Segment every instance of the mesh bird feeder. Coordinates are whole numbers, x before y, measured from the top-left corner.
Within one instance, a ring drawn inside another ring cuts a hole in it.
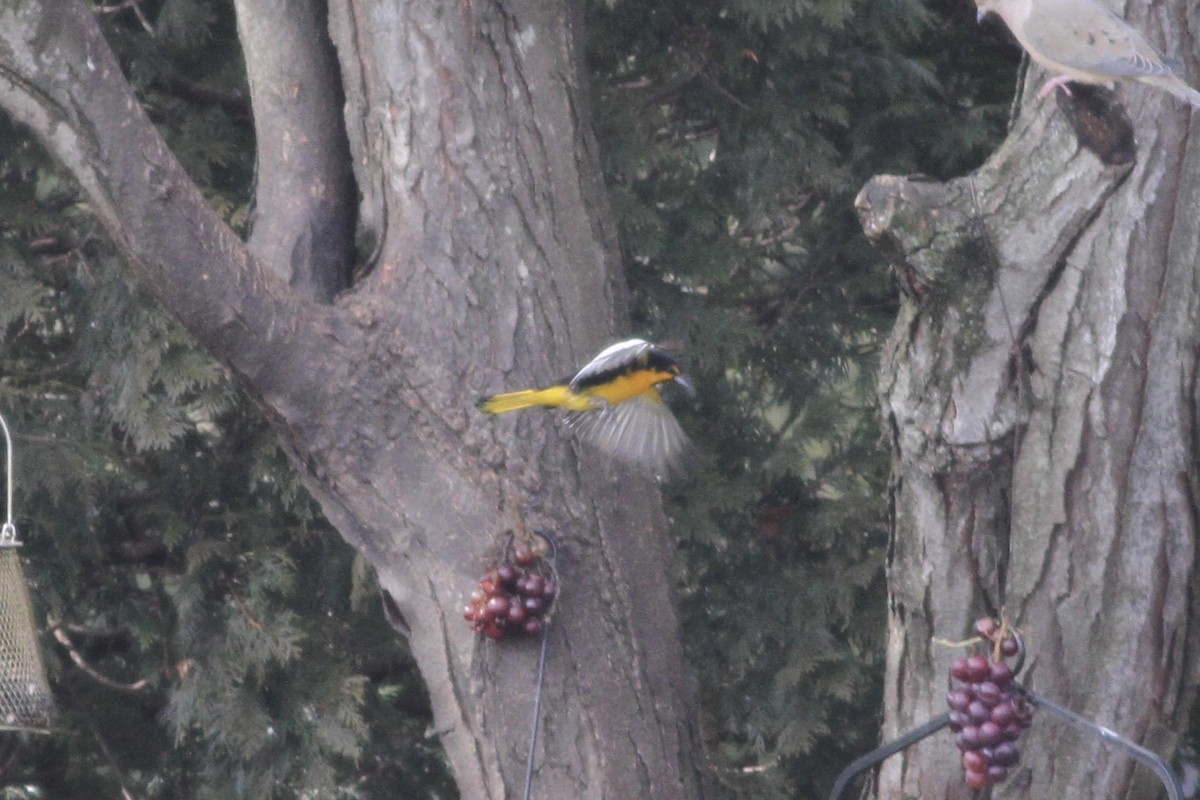
[[[13,449],[12,438],[4,418],[0,414],[0,427],[5,437],[6,493],[5,520],[0,528],[0,730],[32,732],[49,732],[53,714],[53,703],[37,638],[32,605],[19,554],[20,545],[13,519]]]

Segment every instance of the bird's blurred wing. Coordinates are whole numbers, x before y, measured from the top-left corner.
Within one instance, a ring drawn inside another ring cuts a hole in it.
[[[569,423],[588,442],[603,452],[621,460],[638,465],[660,480],[668,478],[679,466],[688,441],[686,435],[671,411],[662,401],[657,391],[653,390],[597,411],[582,412],[571,414],[568,419]]]

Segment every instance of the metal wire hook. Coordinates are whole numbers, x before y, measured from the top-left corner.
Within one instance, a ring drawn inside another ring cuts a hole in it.
[[[13,522],[13,444],[12,437],[7,424],[2,414],[0,414],[0,427],[3,431],[5,439],[6,449],[6,503],[5,508],[6,514],[5,521],[0,529],[0,546],[18,545],[15,526]]]
[[[1151,769],[1166,788],[1169,800],[1183,800],[1185,793],[1181,780],[1167,762],[1158,754],[1083,716],[1018,683],[1013,682],[1018,691],[1036,707],[1051,713],[1075,727],[1123,750],[1134,759]]]
[[[1036,707],[1043,709],[1081,730],[1122,749],[1133,758],[1151,769],[1166,788],[1169,800],[1183,800],[1185,793],[1180,779],[1161,756],[1078,714],[1025,687],[1014,679],[1012,685],[1025,698]],[[838,775],[829,800],[840,800],[851,782],[861,774],[891,756],[934,734],[950,724],[950,714],[945,713],[887,743],[852,762]],[[1018,645],[1017,659],[1012,669],[1014,677],[1024,665],[1026,651],[1022,637],[1014,631],[1013,635]]]
[[[540,723],[543,687],[544,683],[548,645],[549,625],[543,627],[536,682],[535,697],[527,759],[523,799],[529,800],[531,795],[535,761],[535,753]],[[539,530],[532,532],[547,544],[549,549],[549,561],[557,584],[557,543],[553,534],[549,531]]]

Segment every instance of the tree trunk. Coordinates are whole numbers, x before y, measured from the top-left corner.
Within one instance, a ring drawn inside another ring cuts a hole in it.
[[[625,329],[625,293],[591,133],[580,63],[578,3],[331,2],[327,16],[343,85],[331,87],[319,67],[329,42],[313,41],[315,3],[264,22],[255,3],[239,3],[259,132],[259,178],[255,257],[213,213],[148,122],[87,10],[75,1],[46,0],[0,10],[0,105],[37,132],[88,193],[99,217],[129,257],[135,274],[242,383],[269,416],[331,521],[374,565],[398,611],[431,694],[437,726],[464,798],[513,798],[523,784],[538,651],[534,642],[492,645],[473,635],[459,614],[492,549],[510,528],[547,529],[559,539],[563,591],[551,630],[535,793],[539,797],[694,799],[703,791],[693,705],[668,578],[669,547],[657,487],[574,445],[552,414],[493,421],[475,412],[472,401],[482,393],[561,377]],[[348,218],[339,177],[350,164],[358,181],[360,239],[374,255],[355,286],[324,303],[344,277]],[[344,104],[344,131],[329,131],[329,109]],[[303,112],[280,100],[290,93],[304,99]]]
[[[1197,681],[1196,596],[1197,471],[1195,467],[1200,229],[1200,152],[1188,135],[1190,110],[1166,94],[1135,85],[1118,90],[1134,121],[1138,143],[1135,164],[1109,168],[1079,146],[1052,99],[1037,101],[1028,91],[1009,137],[988,162],[968,177],[941,184],[885,176],[871,180],[856,201],[865,230],[894,264],[902,291],[902,309],[887,347],[880,382],[883,421],[894,452],[884,739],[944,712],[949,661],[961,652],[933,643],[933,638],[963,639],[977,616],[1002,613],[1021,630],[1028,648],[1025,685],[1169,757],[1185,728]],[[1022,763],[993,794],[999,797],[1109,798],[1154,797],[1158,783],[1121,753],[1042,714],[1020,743]],[[883,765],[875,793],[878,798],[970,797],[950,734],[943,733]],[[1180,35],[1167,24],[1168,41]]]

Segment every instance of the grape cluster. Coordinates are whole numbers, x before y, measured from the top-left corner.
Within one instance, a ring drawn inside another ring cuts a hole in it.
[[[949,669],[955,685],[945,697],[950,710],[950,728],[955,734],[955,743],[961,752],[966,784],[975,790],[1004,781],[1020,756],[1015,742],[1031,724],[1031,710],[1013,686],[1013,672],[1003,658],[1016,656],[1020,647],[1008,628],[987,617],[975,622],[975,632],[990,645],[988,654],[956,658]]]
[[[557,594],[557,583],[547,562],[527,544],[517,543],[501,562],[485,572],[464,611],[464,618],[471,623],[473,629],[493,640],[499,640],[511,635],[540,635],[544,629],[548,612]]]

